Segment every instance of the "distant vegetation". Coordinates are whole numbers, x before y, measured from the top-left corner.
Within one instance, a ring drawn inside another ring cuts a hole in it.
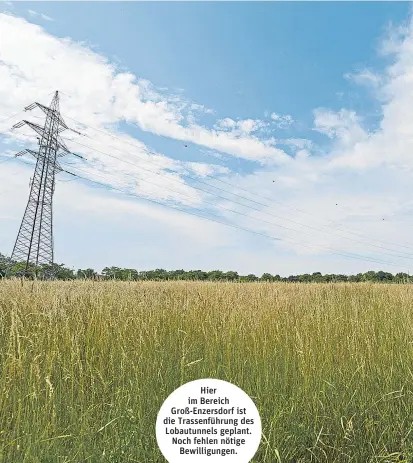
[[[60,280],[93,279],[128,281],[171,281],[182,280],[205,281],[223,281],[246,282],[262,281],[275,282],[296,282],[300,283],[317,282],[321,283],[338,282],[380,282],[409,283],[413,282],[413,276],[403,273],[392,274],[384,271],[370,271],[354,275],[332,274],[324,274],[318,273],[293,275],[286,277],[265,273],[259,276],[253,274],[241,275],[234,271],[225,272],[218,270],[209,271],[195,270],[169,270],[160,269],[140,271],[133,269],[114,267],[105,267],[100,273],[91,268],[74,270],[68,268],[63,264],[55,264],[51,266],[44,266],[38,269],[30,268],[32,274],[45,275],[51,275]],[[7,257],[0,253],[0,276],[5,276],[8,268],[7,276],[13,276],[20,275],[24,268],[24,263],[13,262]]]

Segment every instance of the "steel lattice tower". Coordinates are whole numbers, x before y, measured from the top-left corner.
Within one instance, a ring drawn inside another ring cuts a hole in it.
[[[38,138],[39,148],[37,152],[29,149],[23,150],[15,155],[18,156],[28,153],[32,155],[37,159],[30,189],[30,194],[11,257],[14,262],[26,263],[24,273],[28,275],[30,264],[37,268],[43,265],[52,265],[54,261],[53,230],[53,197],[55,189],[55,174],[63,170],[56,159],[70,153],[59,135],[64,130],[69,129],[59,113],[59,95],[57,90],[49,107],[36,102],[25,108],[26,111],[38,107],[45,113],[46,119],[43,127],[28,121],[24,120],[14,125],[13,129],[27,125],[35,131],[40,137]]]

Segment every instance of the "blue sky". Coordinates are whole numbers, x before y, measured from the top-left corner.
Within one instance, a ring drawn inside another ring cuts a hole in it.
[[[159,88],[166,87],[171,91],[183,91],[189,100],[200,102],[209,108],[213,108],[219,116],[237,118],[261,118],[264,112],[276,109],[282,114],[290,114],[305,126],[311,126],[313,108],[322,106],[340,110],[344,97],[348,108],[370,107],[371,102],[359,95],[354,85],[342,78],[345,74],[359,68],[382,66],[384,62],[376,55],[376,49],[389,23],[400,23],[407,18],[409,2],[348,2],[222,3],[179,2],[175,3],[105,2],[98,4],[91,2],[72,3],[44,2],[37,8],[56,20],[49,22],[31,17],[31,21],[40,24],[57,37],[70,37],[76,41],[85,42],[113,62],[117,62],[140,77],[147,79]],[[36,3],[18,2],[14,8],[25,13],[27,9],[36,9]]]
[[[410,5],[406,2],[243,3],[160,3],[108,2],[97,5],[93,3],[58,3],[48,2],[41,5],[43,11],[55,17],[57,21],[42,24],[54,35],[89,43],[105,56],[119,63],[139,76],[149,80],[157,87],[167,87],[173,91],[183,89],[187,98],[202,103],[224,117],[259,118],[265,112],[277,108],[280,113],[292,114],[300,121],[310,121],[313,107],[324,106],[339,110],[343,102],[338,94],[345,93],[348,99],[354,91],[354,86],[343,80],[344,74],[358,67],[380,66],[382,62],[374,52],[389,22],[399,23],[406,18]],[[22,3],[17,6],[23,9],[35,5]],[[352,105],[357,106],[357,101],[351,101]]]
[[[115,265],[139,268],[219,268],[258,273],[267,272],[283,274],[318,271],[347,273],[382,268],[395,272],[410,270],[408,229],[412,220],[408,198],[411,162],[408,111],[410,76],[410,4],[406,2],[308,2],[264,3],[19,2],[3,4],[0,20],[6,35],[0,42],[0,75],[5,76],[0,98],[5,102],[0,110],[0,121],[37,99],[46,104],[55,87],[62,91],[62,111],[74,125],[83,122],[108,134],[81,127],[90,135],[86,149],[74,141],[69,147],[88,158],[86,165],[73,161],[75,171],[100,182],[103,175],[124,190],[189,211],[214,214],[225,222],[284,239],[281,243],[194,218],[82,182],[66,182],[62,176],[56,196],[56,259],[77,267]],[[0,252],[10,253],[28,193],[29,167],[15,160],[0,167],[4,187],[15,203],[0,199]],[[17,135],[0,137],[0,160],[19,147]],[[212,183],[239,196],[223,194],[229,201],[204,193]],[[330,253],[331,249],[373,260],[349,259]],[[3,132],[18,120],[18,116],[0,125]],[[306,244],[307,248],[286,243],[289,238]],[[147,185],[147,180],[163,184],[164,190]],[[25,47],[23,37],[35,44],[30,50]],[[257,201],[246,206],[240,195]],[[123,159],[119,162],[106,157],[107,152]],[[228,213],[231,208],[249,216]],[[177,188],[187,199],[174,195]],[[212,176],[229,183],[215,183]],[[136,152],[131,152],[131,144],[137,143]],[[394,266],[376,261],[394,261]],[[146,169],[157,170],[151,177]]]

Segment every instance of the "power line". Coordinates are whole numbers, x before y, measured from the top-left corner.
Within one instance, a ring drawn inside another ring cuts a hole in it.
[[[167,204],[126,191],[124,189],[105,184],[104,183],[89,179],[68,171],[64,171],[73,176],[86,181],[92,183],[120,192],[128,196],[136,197],[136,198],[156,204],[160,205],[164,207],[174,209],[187,214],[195,216],[221,224],[257,235],[265,237],[272,240],[290,242],[313,250],[315,247],[302,242],[285,238],[274,237],[274,236],[259,232],[233,224],[224,222],[214,219],[209,218],[191,211],[184,210],[184,209]],[[376,263],[378,263],[395,266],[406,269],[409,267],[401,266],[397,263],[351,253],[345,252],[331,248],[326,248],[327,252],[344,257]],[[103,176],[98,174],[94,174],[107,179]],[[214,213],[209,215],[217,217]]]
[[[158,172],[154,172],[137,165],[125,160],[118,158],[114,156],[91,147],[87,145],[84,145],[74,140],[70,140],[73,142],[90,149],[99,152],[103,154],[114,158],[122,162],[126,162],[136,167],[158,175],[161,174]],[[306,233],[304,232],[279,225],[273,222],[269,222],[262,219],[257,218],[249,216],[238,211],[234,211],[233,209],[225,208],[225,209],[230,210],[228,211],[242,215],[251,219],[263,221],[263,222],[298,233]],[[266,213],[261,210],[232,200],[235,204],[239,204],[243,207],[248,207],[262,213],[286,220],[299,225],[314,229],[318,231],[325,232],[316,228],[287,219],[271,214]],[[191,185],[192,187],[204,192],[204,193],[211,194],[227,201],[232,201],[229,199],[221,196],[211,192],[206,191]],[[386,249],[394,252],[393,249],[386,248],[369,243],[358,242],[359,243],[375,247],[382,249]],[[387,254],[396,257],[405,258],[409,258],[409,257],[391,254],[387,253],[382,254]],[[236,196],[240,196],[222,189],[219,190],[229,193],[227,194],[232,194]],[[196,181],[200,180],[189,176],[186,177],[192,178]],[[350,239],[352,241],[356,241],[352,239],[347,237],[343,237],[346,239]],[[183,193],[172,190],[176,193],[183,194]],[[248,198],[241,197],[250,201],[253,201]],[[200,182],[205,184],[211,186],[205,182]],[[213,204],[214,207],[219,207],[215,204]],[[212,186],[214,188],[220,189],[218,187]],[[388,262],[382,261],[383,264]],[[101,130],[95,129],[103,133]],[[175,178],[171,180],[177,181]],[[269,207],[267,204],[263,206]],[[378,260],[376,259],[373,261],[377,262]],[[142,182],[146,180],[141,179]],[[163,166],[156,164],[158,165],[163,168]],[[259,232],[253,232],[257,234]],[[268,235],[260,234],[264,236]],[[114,147],[118,150],[119,148]],[[151,162],[155,165],[156,163]],[[122,141],[126,143],[123,139]],[[261,202],[257,204],[262,204]],[[362,258],[365,260],[367,258]],[[72,117],[71,119],[75,120]],[[119,138],[114,136],[112,137]],[[145,182],[152,183],[147,181]],[[224,208],[222,205],[221,208]],[[180,184],[182,183],[178,181]],[[166,189],[168,188],[162,187]],[[370,260],[372,258],[368,258]],[[82,123],[78,121],[77,122]],[[86,125],[88,124],[83,124]],[[108,135],[111,136],[113,135]],[[87,137],[90,138],[92,137]],[[147,161],[150,162],[152,161]],[[158,203],[161,204],[163,203]],[[344,254],[339,254],[342,255]],[[397,264],[392,264],[395,265]]]
[[[210,178],[215,181],[218,181],[232,187],[246,192],[262,198],[273,203],[276,203],[286,207],[313,217],[317,218],[314,214],[299,208],[290,205],[281,201],[271,198],[265,196],[255,192],[252,193],[246,189],[207,174],[205,177]],[[319,221],[329,222],[334,225],[320,225],[327,228],[331,228],[339,231],[370,240],[372,238],[362,234],[347,230],[337,227],[333,221],[325,218],[318,218]],[[68,118],[78,123],[107,136],[118,140],[135,148],[138,148],[133,144],[113,134],[105,132],[68,116]],[[213,185],[203,182],[198,179],[188,175],[186,175],[187,177],[216,189],[223,191],[246,200],[263,206],[269,208],[270,206],[268,205],[232,192],[229,192]],[[392,243],[393,246],[401,247],[409,249],[412,247],[407,245]],[[375,238],[374,241],[376,241],[389,244],[388,241]],[[150,162],[158,166],[164,168],[159,164],[147,159],[147,162]],[[125,153],[125,151],[113,146],[111,147]],[[93,139],[87,135],[83,136]]]
[[[270,222],[264,219],[250,216],[241,212],[222,206],[218,206],[214,203],[202,199],[204,203],[209,204],[217,208],[219,207],[227,210],[230,212],[244,216],[251,219],[260,221],[280,228],[297,233],[301,233],[305,235],[310,235],[308,233],[278,224],[274,222]],[[304,224],[272,214],[264,212],[252,206],[248,206],[233,200],[231,200],[215,193],[206,191],[191,184],[191,187],[208,194],[210,194],[226,201],[230,201],[243,207],[249,207],[249,208],[273,217],[303,226],[307,225]],[[405,255],[395,254],[396,250],[371,243],[367,243],[343,236],[343,238],[356,243],[385,250],[392,251],[391,253],[381,251],[382,254],[407,259],[413,259],[413,254],[401,251]],[[65,138],[65,140],[72,141],[77,144],[84,147],[108,156],[120,161],[127,163],[138,168],[157,175],[162,175],[161,173],[150,170],[129,161],[121,159],[117,157],[87,145],[83,144],[72,139]],[[159,184],[143,179],[139,179],[139,181],[151,184],[180,195],[188,197],[192,199],[190,196]],[[323,233],[328,233],[323,230],[308,225],[307,227]],[[172,178],[172,180],[182,185],[180,181]]]
[[[305,235],[309,235],[308,233],[278,224],[274,222],[270,222],[264,219],[250,216],[241,212],[222,206],[218,206],[222,209],[228,210],[229,212],[244,216],[250,219],[257,220],[273,226],[297,233],[301,233]],[[372,247],[392,251],[391,253],[381,251],[381,253],[394,257],[405,259],[412,259],[412,254],[404,252],[402,253],[406,255],[395,254],[396,250],[373,244],[374,243],[366,243],[347,237],[342,237],[348,240]],[[118,160],[122,161],[149,172],[157,175],[161,175],[161,173],[152,171],[143,167],[117,157],[71,139],[67,139],[75,143]],[[185,194],[144,179],[140,179],[141,182],[152,184],[183,196],[189,197],[191,196]],[[202,189],[192,185],[191,187],[195,188],[207,194],[211,194],[227,201],[231,201],[227,198],[221,196],[211,192],[207,192]],[[294,223],[305,226],[304,224],[280,217],[273,214],[269,214],[264,212],[264,214],[270,215]],[[259,212],[263,212],[256,208],[239,203],[235,201],[232,201],[233,202],[244,207],[248,207]],[[203,200],[206,203],[218,208],[216,204]],[[310,228],[326,233],[325,231],[315,228],[317,227],[307,226]],[[171,179],[181,184],[179,180]]]
[[[213,192],[207,191],[201,188],[191,185],[191,187],[200,191],[241,206],[247,208],[257,211],[266,215],[312,229],[322,233],[328,233],[328,232],[312,226],[270,213],[261,210],[252,206],[246,205],[239,202],[222,196]],[[79,145],[115,159],[156,175],[164,175],[160,172],[155,172],[130,161],[119,158],[113,155],[76,141],[76,140],[65,138],[65,140],[69,140]],[[393,249],[371,243],[360,241],[350,237],[342,236],[345,239],[357,243],[383,250],[395,252],[401,252],[407,256],[402,256],[395,254],[390,254],[386,252],[381,252],[384,254],[391,255],[395,257],[408,258],[413,258],[413,254],[403,251],[397,251]],[[248,215],[223,206],[219,206],[232,212],[240,214],[252,219],[261,221],[291,231],[299,233],[308,234],[302,231],[280,225],[261,218],[248,216]],[[184,194],[168,187],[162,186],[144,179],[140,179],[140,181],[153,184],[175,193]],[[169,179],[182,185],[180,181],[174,178]],[[211,204],[215,207],[219,207],[218,206],[205,200],[202,201],[208,204]]]
[[[128,196],[130,196],[168,208],[176,210],[180,212],[194,216],[236,229],[267,238],[271,240],[288,242],[314,250],[318,248],[313,245],[309,245],[295,240],[276,237],[262,233],[233,224],[220,221],[221,220],[212,219],[196,213],[192,211],[188,211],[175,206],[169,205],[153,199],[148,198],[129,192],[117,187],[83,177],[78,174],[64,170],[62,171],[74,177],[99,186],[117,191]],[[384,264],[398,267],[408,269],[408,267],[402,266],[397,263],[351,253],[344,252],[333,248],[325,248],[324,250],[331,254],[337,255],[342,257],[380,264]],[[105,176],[95,173],[97,175],[107,180],[108,180]],[[28,165],[31,165],[21,159],[18,159]],[[217,217],[216,215],[210,213],[208,214]],[[63,162],[61,165],[65,165]]]
[[[370,243],[372,238],[353,231],[343,229],[335,225],[333,221],[326,219],[320,219],[329,222],[334,226],[320,224],[321,227],[333,229],[336,233],[339,231],[366,239],[370,242],[363,242],[353,239],[353,241],[362,244],[388,250],[396,251],[392,249]],[[195,181],[224,192],[265,207],[270,208],[269,205],[257,201],[223,189],[194,177],[187,174],[183,174],[187,177]],[[76,119],[66,116],[69,119],[112,138],[118,139],[122,142],[131,146],[137,148],[134,144],[127,141],[113,134],[108,133],[87,124]],[[254,195],[261,197],[269,201],[283,205],[296,211],[304,213],[310,216],[315,216],[313,214],[298,208],[289,205],[280,201],[270,198],[264,196],[254,192]],[[268,213],[255,208],[259,212],[306,227],[325,233],[326,232],[310,225],[288,219],[284,217]],[[223,180],[209,175],[205,176],[215,181],[218,181],[251,194],[249,190],[232,184]],[[393,246],[410,250],[411,246],[395,243],[389,243],[388,241],[377,238],[374,238],[373,241],[381,242]],[[159,167],[164,168],[161,164],[155,162],[148,159],[146,161]],[[125,153],[127,153],[116,146],[106,145]],[[84,146],[107,155],[109,155],[87,145],[83,145]],[[131,163],[125,160],[111,156],[122,162],[126,162]],[[84,136],[93,140],[90,136],[84,134]],[[244,207],[253,207],[238,203]],[[340,234],[339,235],[346,239],[351,239]],[[75,143],[82,145],[78,142],[71,140]],[[227,197],[223,199],[230,201]],[[403,252],[406,254],[413,255],[409,253]],[[142,168],[142,167],[134,165],[137,167]],[[148,172],[153,172],[147,169]],[[214,194],[210,192],[208,194]]]
[[[271,225],[290,231],[297,233],[300,233],[305,235],[312,236],[311,234],[298,230],[271,222],[261,218],[252,217],[246,214],[224,206],[222,205],[217,205],[206,200],[202,200],[202,202],[213,206],[218,209],[223,209],[232,213],[243,216],[247,218],[260,221],[267,224]],[[172,189],[151,181],[144,179],[139,179],[139,181],[150,184],[188,198],[193,199],[190,195]],[[399,255],[397,254],[382,252],[384,254],[394,257],[405,259],[413,259],[413,257]],[[94,172],[94,174],[104,178],[110,183],[114,181]]]

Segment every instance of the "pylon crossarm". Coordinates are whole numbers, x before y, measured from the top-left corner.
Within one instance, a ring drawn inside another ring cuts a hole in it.
[[[58,137],[58,149],[59,149],[63,152],[59,152],[57,155],[58,158],[62,157],[68,154],[70,154],[84,160],[85,158],[80,155],[70,151],[67,147],[63,140],[62,141],[61,137]]]
[[[12,126],[12,130],[14,129],[23,127],[26,123],[28,121],[21,121]]]
[[[15,154],[14,157],[18,157],[22,156],[28,152],[29,150],[27,149],[25,149]]]
[[[43,136],[45,133],[45,128],[37,124],[33,123],[29,121],[27,121],[26,124],[31,128],[36,131],[39,135]]]
[[[25,111],[29,111],[34,109],[37,107],[39,108],[47,115],[51,112],[56,115],[59,113],[54,109],[53,108],[49,108],[37,102],[35,102],[30,105],[26,107],[25,106]]]
[[[39,103],[35,102],[24,108],[24,111],[29,111],[33,109],[39,105],[37,104]]]
[[[47,115],[51,112],[56,115],[59,113],[55,110],[55,109],[47,107],[37,102],[36,102],[31,105],[30,106],[31,109],[34,109],[34,107],[38,107]]]
[[[26,120],[23,120],[13,126],[12,129],[15,129],[23,127],[25,125],[27,125],[37,132],[39,135],[43,135],[44,131],[44,128],[40,126],[39,125]]]
[[[76,130],[69,127],[68,130],[70,130],[70,131],[75,133],[81,136],[85,136],[85,135],[78,131],[76,131]]]
[[[85,160],[87,159],[82,156],[78,154],[71,152],[70,153],[70,154],[79,158],[83,160]]]
[[[44,131],[44,128],[39,125],[32,122],[30,121],[24,120],[15,124],[12,128],[12,130],[15,129],[23,127],[25,125],[27,125],[37,132],[38,134],[43,135]],[[59,133],[68,128],[64,122],[60,117],[58,120],[58,128],[57,132]]]
[[[75,177],[79,177],[77,175],[69,171],[62,169],[63,172],[73,176]]]
[[[85,158],[80,155],[70,151],[64,152],[62,152],[58,153],[57,158],[60,158],[69,154],[74,156],[80,159],[85,160]]]
[[[30,154],[37,159],[38,157],[38,152],[35,151],[30,149],[25,149],[15,154],[14,157],[19,157],[24,155],[25,154]]]
[[[55,109],[47,107],[37,102],[33,104],[38,107],[48,116],[51,112],[53,116],[58,118],[59,126],[59,132],[60,132],[69,128],[61,116],[59,112]]]

